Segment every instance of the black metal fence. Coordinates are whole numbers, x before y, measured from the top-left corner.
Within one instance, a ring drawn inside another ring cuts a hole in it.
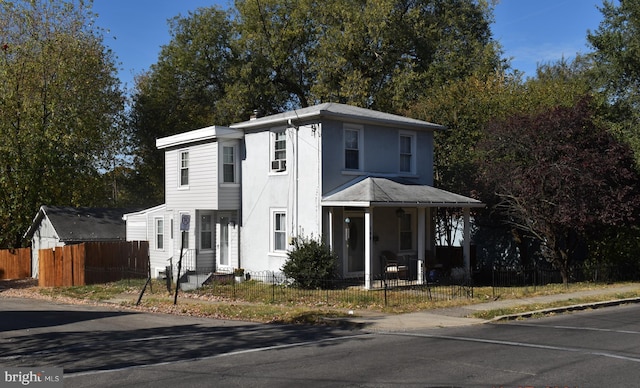
[[[473,297],[473,286],[468,280],[451,282],[443,280],[438,282],[419,284],[415,281],[400,279],[390,281],[380,278],[372,279],[370,288],[366,289],[362,278],[339,279],[319,281],[319,286],[313,289],[304,288],[297,285],[293,279],[288,278],[281,273],[267,271],[249,273],[242,277],[237,277],[232,274],[215,274],[196,292],[204,292],[224,298],[254,302],[319,305],[356,308],[360,306],[370,306],[375,305],[389,307],[397,307],[408,304],[423,303]]]
[[[493,296],[496,297],[502,294],[512,291],[516,288],[525,288],[534,291],[539,287],[555,284],[565,284],[561,271],[557,269],[545,267],[533,267],[531,268],[500,268],[494,269],[489,273],[485,273],[483,277],[484,281],[490,276],[490,280],[493,290]],[[567,281],[566,286],[569,287],[573,284],[581,282],[604,283],[609,283],[619,281],[636,281],[640,280],[640,275],[637,270],[618,265],[594,265],[582,264],[571,267],[566,275]]]

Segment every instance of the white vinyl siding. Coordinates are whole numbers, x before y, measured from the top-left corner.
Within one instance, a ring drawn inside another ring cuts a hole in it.
[[[190,146],[188,158],[189,170],[189,185],[185,187],[180,187],[181,173],[180,169],[170,167],[181,165],[182,150],[170,150],[166,152],[166,167],[165,172],[166,204],[169,209],[215,209],[219,207],[218,197],[219,193],[218,174],[218,143],[209,143]],[[239,188],[234,191],[239,195]]]

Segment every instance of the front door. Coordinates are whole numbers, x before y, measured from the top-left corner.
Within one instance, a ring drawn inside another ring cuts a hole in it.
[[[364,217],[362,213],[347,213],[345,220],[345,255],[346,261],[344,269],[344,276],[360,276],[363,274],[365,267],[365,245],[364,230],[365,228]]]
[[[220,232],[219,237],[218,262],[220,266],[229,266],[230,264],[229,236],[230,230],[229,225],[230,217],[220,217],[220,222],[219,227]]]

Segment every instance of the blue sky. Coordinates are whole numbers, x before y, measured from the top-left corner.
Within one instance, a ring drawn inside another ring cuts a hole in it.
[[[501,43],[505,52],[504,56],[511,59],[512,67],[523,71],[527,77],[535,75],[536,64],[553,62],[562,58],[571,59],[578,52],[589,52],[586,39],[587,30],[595,31],[603,17],[597,8],[603,0],[501,0],[494,10],[495,22],[492,26],[494,38]],[[97,25],[109,31],[105,36],[105,44],[114,51],[120,63],[119,75],[122,82],[130,89],[134,87],[133,80],[134,76],[148,69],[151,64],[155,63],[161,46],[168,43],[170,39],[167,20],[179,14],[184,16],[199,7],[217,5],[225,9],[233,3],[229,0],[94,0],[94,11],[98,14]]]

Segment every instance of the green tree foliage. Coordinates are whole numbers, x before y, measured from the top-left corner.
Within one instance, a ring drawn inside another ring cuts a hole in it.
[[[587,37],[588,41],[595,50],[589,56],[590,64],[592,68],[592,82],[595,88],[603,91],[611,105],[607,118],[614,124],[612,128],[624,141],[628,142],[635,151],[637,163],[640,167],[640,133],[638,129],[640,124],[640,3],[636,1],[605,1],[600,9],[603,15],[603,20],[597,30],[589,33]]]
[[[638,253],[640,250],[640,228],[636,225],[626,225],[622,227],[609,227],[603,228],[591,234],[588,243],[589,256],[585,264],[592,279],[601,281],[637,280],[640,269],[640,260],[638,260]]]
[[[283,273],[289,278],[294,279],[296,284],[306,289],[325,288],[329,285],[329,281],[336,279],[337,275],[337,257],[321,239],[317,239],[302,236],[294,238],[293,249],[288,252],[288,258],[282,268]]]
[[[485,1],[457,0],[388,0],[358,1],[331,0],[320,2],[313,0],[269,0],[253,1],[237,0],[240,40],[246,70],[242,73],[252,78],[243,78],[243,84],[258,86],[257,96],[277,96],[267,108],[277,108],[280,100],[294,106],[306,106],[321,102],[334,101],[391,112],[399,112],[411,101],[425,92],[425,85],[441,84],[475,73],[491,72],[500,66],[499,48],[491,37],[490,28],[492,5]]]
[[[265,0],[253,1],[239,0],[235,2],[236,10],[235,14],[237,37],[233,44],[238,54],[238,66],[233,69],[234,82],[229,89],[229,101],[239,102],[246,109],[256,109],[264,114],[276,113],[287,107],[310,106],[310,88],[316,77],[312,72],[311,65],[317,44],[316,37],[318,27],[316,17],[321,5],[315,0]]]
[[[477,144],[482,156],[478,164],[481,181],[484,185],[484,200],[502,215],[502,219],[526,236],[537,240],[541,245],[543,256],[561,270],[565,283],[576,248],[601,227],[630,225],[636,222],[640,205],[639,177],[634,168],[633,156],[629,148],[618,141],[598,123],[589,99],[583,99],[572,108],[560,107],[535,114],[517,115],[489,124],[485,137]]]
[[[104,181],[102,173],[112,167],[124,143],[124,133],[116,126],[123,106],[123,99],[115,73],[113,54],[103,46],[101,37],[92,25],[92,15],[82,1],[0,1],[0,124],[0,137],[4,140],[0,146],[0,247],[13,247],[22,245],[22,237],[38,208],[41,204],[72,205],[106,205],[111,201],[108,183]]]
[[[162,48],[158,61],[148,72],[137,77],[130,122],[133,129],[133,141],[136,146],[134,165],[135,171],[130,177],[128,191],[134,193],[145,205],[153,205],[162,202],[164,193],[163,180],[163,170],[164,152],[156,150],[155,139],[215,124],[221,125],[228,123],[233,114],[226,114],[220,105],[225,95],[233,58],[230,41],[233,34],[231,22],[227,13],[214,8],[201,8],[191,13],[186,17],[176,17],[169,22],[172,38],[170,43]]]
[[[434,149],[434,184],[438,187],[454,192],[472,196],[477,196],[477,168],[475,163],[478,158],[477,143],[483,139],[487,124],[493,120],[504,119],[516,114],[541,112],[555,106],[573,106],[580,98],[589,93],[590,87],[578,64],[561,61],[555,64],[540,66],[538,70],[538,78],[522,81],[518,74],[507,74],[503,72],[471,76],[449,82],[439,87],[432,89],[430,93],[417,100],[407,112],[410,116],[443,124],[448,128],[444,131],[440,131],[435,134]],[[455,223],[459,218],[461,209],[438,209],[437,233],[446,236],[451,236],[456,227]],[[475,215],[476,225],[490,229],[495,229],[490,225],[496,222],[495,218],[485,219],[479,214]],[[505,234],[509,239],[516,235],[508,231]],[[516,238],[519,244],[526,243],[526,239]]]

